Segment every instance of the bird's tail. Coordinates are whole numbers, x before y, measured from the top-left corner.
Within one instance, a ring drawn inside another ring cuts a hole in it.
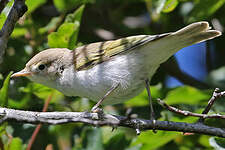
[[[176,32],[173,33],[169,36],[175,36],[180,39],[181,44],[184,44],[184,46],[187,46],[201,42],[211,39],[215,38],[216,37],[221,35],[221,32],[216,30],[211,30],[211,28],[208,23],[203,21],[204,22],[199,22],[191,24],[181,29]]]
[[[211,28],[208,23],[209,22],[201,21],[203,22],[199,22],[191,24],[183,28],[164,37],[159,40],[156,40],[154,44],[157,44],[154,46],[161,47],[161,50],[158,51],[158,56],[160,56],[161,60],[157,60],[161,63],[165,61],[175,53],[181,49],[188,46],[214,38],[221,35],[221,32],[216,30],[211,30]]]

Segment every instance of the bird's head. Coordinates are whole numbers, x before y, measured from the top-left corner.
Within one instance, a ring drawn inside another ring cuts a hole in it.
[[[73,64],[73,56],[72,51],[68,50],[69,49],[58,48],[54,48],[52,49],[48,49],[41,52],[37,54],[31,59],[29,60],[24,69],[18,72],[14,73],[11,77],[19,77],[24,76],[30,79],[31,80],[42,84],[51,86],[55,81],[55,80],[61,76],[65,68],[67,68],[71,65]]]

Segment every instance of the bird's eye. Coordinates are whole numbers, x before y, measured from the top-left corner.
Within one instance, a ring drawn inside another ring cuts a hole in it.
[[[39,71],[40,70],[44,70],[45,68],[45,66],[46,65],[42,64],[38,66]]]

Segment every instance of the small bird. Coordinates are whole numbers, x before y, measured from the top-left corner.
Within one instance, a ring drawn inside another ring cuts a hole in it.
[[[12,75],[11,77],[17,77],[24,76],[28,78],[32,81],[37,82],[58,90],[68,96],[76,96],[85,97],[98,102],[91,110],[96,110],[100,104],[112,104],[121,103],[131,98],[136,96],[146,88],[148,92],[150,102],[151,114],[153,114],[153,111],[150,92],[150,81],[159,66],[175,53],[181,49],[190,45],[211,39],[221,35],[220,31],[210,29],[208,22],[201,22],[193,23],[175,32],[168,33],[157,35],[140,35],[123,38],[116,40],[93,43],[79,47],[74,50],[73,51],[65,48],[51,48],[43,51],[35,55],[26,65],[24,69]]]

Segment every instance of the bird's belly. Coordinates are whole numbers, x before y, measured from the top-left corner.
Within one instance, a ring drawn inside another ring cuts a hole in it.
[[[144,87],[145,87],[143,81],[140,82],[134,86],[129,87],[126,89],[118,88],[118,90],[114,90],[116,91],[104,101],[103,100],[103,104],[116,104],[121,103],[132,98],[136,96],[142,91],[143,91]]]
[[[121,103],[134,97],[138,95],[144,89],[145,85],[145,83],[143,79],[135,79],[131,81],[129,79],[121,81],[121,79],[115,80],[112,83],[112,80],[105,80],[103,79],[96,84],[94,85],[89,85],[83,90],[85,91],[80,92],[79,96],[88,98],[93,101],[98,102],[113,86],[119,85],[109,96],[107,96],[103,102],[103,104],[114,104]],[[136,81],[135,83],[133,82]]]
[[[153,75],[158,66],[150,66],[146,63],[146,59],[143,54],[137,53],[131,53],[129,54],[123,55],[113,58],[109,61],[99,64],[92,68],[87,70],[78,71],[74,77],[73,81],[69,81],[68,85],[69,84],[73,85],[65,87],[71,87],[70,89],[64,88],[64,92],[66,95],[75,96],[85,97],[97,102],[100,99],[114,86],[119,84],[118,88],[113,91],[104,101],[103,104],[113,104],[120,103],[133,97],[139,94],[144,89],[145,85],[145,80]]]

